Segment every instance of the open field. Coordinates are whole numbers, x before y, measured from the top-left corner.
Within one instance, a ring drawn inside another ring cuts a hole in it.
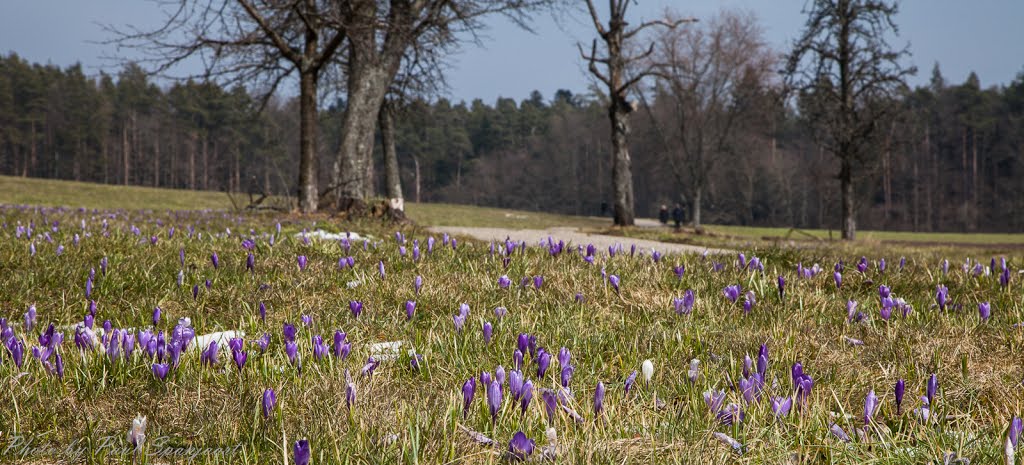
[[[926,463],[952,453],[976,463],[1004,463],[1011,419],[1024,413],[1024,288],[1020,254],[991,258],[974,249],[905,249],[868,243],[837,248],[760,248],[737,255],[666,255],[655,260],[646,249],[631,253],[629,237],[617,248],[586,251],[586,244],[499,244],[448,242],[415,226],[399,232],[374,221],[342,226],[321,218],[157,210],[152,212],[0,207],[0,317],[4,317],[0,366],[5,405],[0,411],[0,463],[167,463],[293,463],[293,444],[307,437],[314,463],[508,463],[509,441],[520,431],[537,445],[529,460],[557,463]],[[369,240],[319,239],[301,232],[351,227]],[[126,434],[138,414],[147,417],[146,436],[137,452]],[[496,446],[477,443],[467,429],[498,442]],[[906,383],[899,407],[894,390],[899,379]],[[270,388],[275,401],[264,413],[263,398]],[[833,268],[841,268],[841,287],[835,284]],[[981,318],[981,304],[986,302],[991,317]],[[211,337],[229,330],[236,339]],[[650,381],[641,366],[650,359]],[[875,407],[864,410],[872,391]]]
[[[422,226],[454,226],[517,229],[541,229],[555,227],[575,227],[586,231],[668,242],[686,243],[711,247],[767,247],[780,243],[792,242],[797,244],[814,245],[830,238],[828,230],[800,229],[711,225],[704,226],[709,235],[698,235],[690,233],[672,233],[668,228],[658,227],[633,228],[625,230],[610,227],[610,218],[584,217],[452,204],[409,203],[406,208],[408,216]],[[229,210],[234,206],[226,193],[218,192],[144,188],[4,176],[0,176],[0,204],[59,206],[114,209],[189,210],[211,209]],[[883,243],[917,245],[959,244],[970,245],[994,245],[996,249],[1024,246],[1024,234],[948,233],[923,233],[880,231],[859,231],[858,240],[869,244]],[[240,206],[246,199],[244,195],[236,194]],[[839,237],[836,231],[832,237]]]

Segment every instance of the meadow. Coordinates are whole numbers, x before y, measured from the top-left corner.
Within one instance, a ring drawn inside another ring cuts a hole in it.
[[[173,204],[133,211],[126,192],[111,201],[101,192],[72,207],[0,206],[0,317],[4,317],[0,355],[0,462],[7,463],[372,463],[787,463],[1007,463],[1016,445],[1024,403],[1024,288],[1020,253],[1012,249],[908,246],[867,242],[841,246],[781,247],[755,242],[735,255],[671,255],[632,249],[625,235],[619,248],[600,250],[552,239],[543,243],[483,243],[435,235],[413,224],[399,227],[369,220],[339,224],[330,218],[178,209]],[[469,216],[434,206],[432,218]],[[479,212],[509,221],[531,215]]]

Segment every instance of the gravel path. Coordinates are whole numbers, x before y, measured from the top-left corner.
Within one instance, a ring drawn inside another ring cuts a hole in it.
[[[593,244],[600,250],[607,250],[609,246],[620,244],[626,249],[635,244],[639,250],[649,251],[653,249],[663,253],[703,253],[707,251],[711,254],[734,254],[733,250],[708,248],[683,244],[669,243],[640,239],[584,233],[575,228],[569,227],[558,227],[546,229],[513,229],[478,227],[437,226],[428,228],[432,232],[454,235],[468,236],[483,241],[489,241],[494,240],[503,241],[507,238],[518,241],[525,241],[532,246],[549,237],[556,241],[561,240],[569,244],[578,245]]]

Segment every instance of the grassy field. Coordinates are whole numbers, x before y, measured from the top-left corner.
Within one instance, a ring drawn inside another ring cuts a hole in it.
[[[294,463],[293,448],[298,439],[308,438],[313,463],[509,463],[509,441],[520,431],[537,445],[530,459],[560,463],[940,463],[948,453],[979,463],[1004,463],[1008,425],[1024,411],[1024,327],[1024,277],[1019,254],[1006,256],[1009,282],[1001,283],[1002,264],[972,248],[914,249],[865,243],[833,248],[745,248],[744,263],[756,256],[764,270],[741,265],[737,256],[630,255],[628,237],[614,256],[600,249],[589,259],[574,247],[516,245],[512,254],[478,243],[448,244],[416,227],[404,228],[404,242],[385,223],[329,224],[324,218],[171,211],[162,206],[151,211],[81,211],[75,208],[0,207],[0,317],[4,317],[0,355],[0,463]],[[325,227],[366,233],[370,241],[304,240],[301,232]],[[239,342],[220,341],[214,363],[201,363],[202,336],[221,331],[238,331]],[[137,415],[146,416],[145,438],[137,451],[126,435]],[[520,375],[533,385],[530,402],[515,399]],[[898,409],[893,388],[904,379],[907,393]],[[787,414],[778,416],[772,406],[787,399],[795,404]],[[932,374],[937,384],[926,409],[922,403]],[[818,263],[823,271],[804,277],[797,269]],[[606,392],[600,411],[593,405],[599,382]],[[264,416],[262,398],[272,388],[275,401]],[[907,304],[879,298],[882,285]],[[877,394],[877,408],[865,415],[868,392]],[[734,303],[722,291],[732,284],[741,287]],[[164,332],[151,351],[140,340]],[[711,408],[704,398],[708,392],[725,397]],[[842,285],[836,286],[832,270],[841,261]],[[980,303],[990,304],[991,318],[979,318]],[[695,297],[690,311],[681,300],[689,289]],[[375,344],[402,341],[394,353]],[[652,363],[649,382],[641,372],[645,359]],[[498,443],[480,444],[466,429]],[[64,342],[45,334],[51,322]],[[937,286],[949,288],[940,309]],[[335,332],[346,334],[335,356]],[[785,295],[778,293],[778,276],[785,278]],[[131,334],[133,349],[128,355],[124,334]],[[860,302],[849,319],[847,302]],[[797,362],[807,378],[792,376]],[[462,389],[472,377],[476,389]]]
[[[673,233],[667,228],[611,228],[608,218],[585,217],[449,204],[420,204],[408,202],[407,215],[419,224],[429,226],[495,227],[517,229],[540,229],[552,227],[577,227],[586,231],[665,241],[729,247],[768,247],[778,244],[814,245],[838,236],[838,231],[831,234],[826,230],[710,225],[704,227],[709,234]],[[227,193],[107,185],[3,176],[0,176],[0,204],[60,206],[113,209],[190,210],[212,209],[231,210],[234,206]],[[939,245],[943,244],[994,245],[996,249],[1024,246],[1024,234],[948,233],[924,233],[881,231],[859,231],[858,241],[869,244]],[[236,202],[243,206],[247,199],[238,195]]]

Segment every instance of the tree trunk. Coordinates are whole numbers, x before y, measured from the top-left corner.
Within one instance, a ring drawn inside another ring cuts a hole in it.
[[[703,186],[696,186],[693,197],[692,206],[692,224],[695,229],[701,227],[702,196],[703,190]]]
[[[628,116],[629,109],[624,101],[612,104],[609,114],[612,130],[612,145],[613,163],[612,170],[614,201],[613,212],[615,225],[622,226],[634,225],[634,199],[631,169],[631,161],[628,144],[628,138],[630,131]]]
[[[417,156],[413,155],[415,178],[414,184],[415,202],[417,203],[421,203],[421,181],[420,164]]]
[[[395,110],[394,103],[385,99],[378,114],[385,165],[385,173],[386,195],[390,200],[392,207],[398,210],[404,210],[404,204],[396,146],[396,136],[394,126],[394,120]]]
[[[366,177],[368,170],[367,164],[372,162],[372,156],[379,109],[394,73],[388,73],[376,66],[365,65],[356,67],[354,63],[350,68],[348,83],[348,93],[349,99],[343,117],[339,153],[333,167],[334,188],[337,190],[338,208],[342,210],[358,209],[365,205],[365,197],[369,181]]]
[[[851,241],[855,239],[855,232],[856,228],[855,219],[854,190],[852,175],[852,163],[848,156],[841,158],[841,169],[839,177],[841,188],[841,204],[842,226],[841,235],[842,239]]]
[[[209,138],[209,133],[202,138],[201,163],[202,161],[202,190],[209,190],[208,152]]]
[[[196,170],[195,158],[196,154],[197,135],[194,131],[190,133],[189,156],[189,189],[195,190],[196,186],[195,180]]]
[[[319,162],[317,155],[316,127],[317,119],[316,96],[317,91],[316,84],[317,76],[311,72],[305,72],[300,75],[300,154],[299,177],[299,208],[302,213],[309,213],[317,211],[319,200],[318,182]]]
[[[154,146],[153,147],[154,150],[153,155],[153,187],[159,187],[160,173],[160,143],[159,136],[155,136],[153,142]]]
[[[122,148],[123,180],[123,185],[129,185],[130,165],[129,159],[130,155],[130,147],[128,141],[128,132],[127,123],[122,126]]]

